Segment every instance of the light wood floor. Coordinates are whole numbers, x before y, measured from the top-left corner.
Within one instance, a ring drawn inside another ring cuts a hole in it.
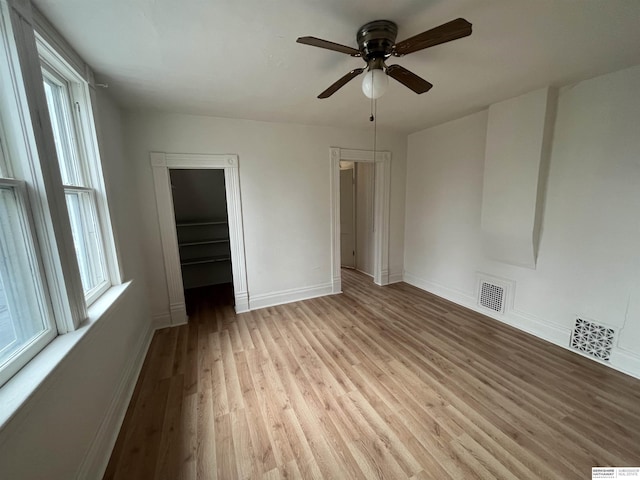
[[[640,465],[640,382],[581,357],[410,286],[398,284],[382,288],[373,285],[368,277],[349,271],[343,271],[343,294],[235,315],[230,307],[221,307],[211,300],[194,311],[190,325],[156,332],[105,476],[109,479],[235,479],[239,478],[426,479],[590,479],[592,466],[605,465],[621,466]]]

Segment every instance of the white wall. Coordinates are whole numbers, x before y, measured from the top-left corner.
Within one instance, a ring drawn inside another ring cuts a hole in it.
[[[361,130],[295,125],[177,114],[131,113],[127,120],[128,157],[137,170],[140,206],[143,210],[143,239],[150,286],[149,292],[153,313],[157,316],[166,315],[168,303],[149,156],[150,151],[181,153],[230,153],[239,155],[239,170],[242,201],[249,296],[268,296],[292,290],[309,289],[329,285],[331,280],[330,193],[330,146],[370,150],[373,132],[370,128]],[[390,262],[391,274],[402,272],[404,221],[404,197],[406,137],[394,134],[378,134],[378,149],[392,151]]]
[[[129,399],[127,394],[136,381],[137,369],[144,356],[150,335],[150,319],[138,235],[139,217],[135,195],[135,184],[124,156],[120,113],[104,93],[98,92],[99,123],[104,151],[103,162],[112,215],[125,279],[134,281],[113,310],[92,326],[43,384],[0,432],[0,479],[32,479],[65,480],[73,478],[98,478],[107,462]],[[66,334],[53,342],[65,341]],[[78,335],[81,331],[67,335]]]
[[[592,79],[561,89],[553,141],[537,268],[533,270],[489,260],[482,254],[480,221],[487,115],[485,111],[410,135],[408,143],[405,249],[405,280],[435,293],[472,307],[476,304],[476,271],[516,281],[514,308],[502,320],[564,346],[568,346],[570,331],[578,316],[615,328],[618,333],[611,365],[640,377],[640,133],[640,66]]]
[[[541,212],[543,207],[552,130],[555,117],[555,89],[544,88],[491,105],[488,110],[481,223],[484,234],[484,250],[486,255],[498,261],[535,268],[539,239]]]

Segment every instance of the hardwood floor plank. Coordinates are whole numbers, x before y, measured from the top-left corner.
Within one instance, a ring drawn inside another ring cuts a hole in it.
[[[280,468],[280,474],[281,478],[289,480],[299,480],[308,477],[303,477],[298,467],[297,462],[292,461],[284,465]]]
[[[197,393],[198,389],[198,364],[197,360],[198,350],[198,329],[196,324],[188,327],[187,343],[186,348],[185,380],[185,396]]]
[[[227,429],[220,433],[218,428],[214,429],[210,427],[215,424],[217,426],[217,418],[215,420],[213,415],[214,411],[213,395],[211,389],[203,389],[197,393],[197,432],[196,436],[197,440],[196,455],[196,480],[207,480],[216,478],[216,470],[218,462],[218,447],[229,439],[223,436],[227,433]],[[222,416],[228,421],[228,413]]]
[[[229,411],[235,411],[244,408],[242,392],[239,384],[234,354],[230,336],[228,330],[224,330],[219,333],[220,337],[220,345],[222,354],[223,368],[225,377]]]
[[[184,375],[186,371],[187,361],[188,326],[183,325],[182,326],[176,327],[177,335],[172,372],[172,376],[180,375]]]
[[[420,463],[416,460],[404,443],[398,436],[390,425],[392,418],[383,419],[376,410],[367,400],[360,391],[354,391],[347,395],[361,416],[366,422],[374,434],[385,446],[408,477],[422,470]]]
[[[204,326],[199,326],[198,339],[198,391],[212,390],[213,384],[212,377],[213,355],[214,355],[212,343],[209,333],[209,329]]]
[[[238,329],[242,346],[242,350],[255,348],[251,336],[246,316],[238,316],[237,319]]]
[[[213,396],[214,409],[214,416],[218,416],[228,414],[230,410],[227,392],[227,385],[222,355],[222,349],[220,345],[220,332],[216,331],[210,333],[207,338],[209,339],[212,345],[212,358],[213,362],[211,370],[211,388]]]
[[[404,283],[379,288],[359,272],[343,271],[343,293],[236,315],[219,297],[202,295],[191,309],[189,325],[156,331],[104,477],[111,480],[148,479],[374,479],[569,479],[586,479],[592,466],[640,466],[640,381]]]
[[[236,458],[236,466],[238,474],[238,479],[245,480],[259,477],[260,473],[257,469],[258,462],[254,454],[254,449],[251,442],[250,426],[247,419],[245,408],[231,413],[230,413],[232,434],[234,447],[237,453]]]
[[[198,442],[197,434],[198,424],[198,402],[197,393],[183,396],[180,432],[180,444],[178,450],[178,456],[179,470],[177,478],[181,480],[192,480],[196,478]]]
[[[349,451],[348,445],[345,441],[353,431],[353,425],[346,421],[345,416],[341,415],[334,398],[329,395],[322,395],[309,380],[306,374],[291,354],[283,348],[283,341],[280,337],[280,344],[274,342],[271,347],[272,351],[277,358],[279,364],[288,367],[278,369],[283,386],[287,392],[291,392],[297,405],[306,404],[316,416],[315,423],[321,429],[331,448],[333,455],[338,458],[343,467],[345,474],[351,479],[365,478]],[[294,406],[294,411],[301,409]],[[295,450],[293,443],[291,447]]]
[[[253,469],[258,473],[266,472],[277,468],[277,466],[270,437],[261,412],[256,392],[256,388],[251,375],[246,357],[246,352],[241,352],[236,354],[237,370],[244,400],[246,414],[250,422],[251,427],[249,432],[253,449],[253,456],[256,460],[256,464]],[[252,354],[256,350],[251,350]]]
[[[396,453],[391,446],[386,434],[380,432],[376,432],[363,416],[358,407],[347,394],[337,399],[338,404],[355,425],[357,440],[350,443],[354,456],[365,473],[373,474],[375,478],[408,478],[407,473],[392,453]],[[410,469],[405,464],[405,468]]]
[[[135,422],[130,431],[130,435],[125,441],[125,448],[128,454],[118,468],[115,477],[126,478],[127,474],[134,478],[155,478],[157,458],[164,420],[164,411],[167,403],[170,384],[170,379],[165,378],[159,380],[147,395],[141,395],[135,414],[139,421]]]
[[[179,455],[181,442],[181,425],[183,397],[182,393],[184,389],[184,374],[171,377],[170,382],[167,402],[161,435],[156,470],[157,473],[156,478],[171,480],[179,477],[180,467],[180,459]]]
[[[215,454],[217,469],[217,479],[234,479],[238,478],[237,464],[236,460],[235,447],[233,441],[233,435],[231,429],[231,424],[230,413],[216,417],[214,422],[215,438]],[[215,474],[216,470],[215,467],[210,473]],[[237,409],[232,411],[237,413]]]

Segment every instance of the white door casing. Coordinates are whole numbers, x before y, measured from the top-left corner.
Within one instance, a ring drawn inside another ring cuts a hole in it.
[[[374,158],[374,151],[368,150],[343,149],[338,147],[330,147],[331,175],[330,179],[331,199],[331,251],[332,293],[341,293],[341,277],[340,270],[341,264],[340,225],[340,161],[370,162],[375,164],[374,207],[374,282],[379,285],[387,285],[389,281],[389,253],[390,199],[390,172],[391,152],[385,151],[377,151]]]
[[[170,183],[169,169],[224,169],[227,205],[233,281],[236,313],[249,311],[249,304],[240,190],[237,155],[225,154],[173,154],[161,152],[150,152],[150,158],[153,174],[161,239],[169,300],[169,311],[172,325],[186,324],[187,318],[173,205]]]

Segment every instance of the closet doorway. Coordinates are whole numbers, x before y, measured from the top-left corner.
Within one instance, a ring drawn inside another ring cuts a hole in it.
[[[187,314],[190,315],[197,310],[199,304],[206,303],[222,306],[233,305],[233,293],[230,245],[224,171],[220,169],[169,169],[170,180],[182,276]]]
[[[152,152],[151,159],[169,300],[169,325],[178,325],[186,322],[188,317],[185,300],[185,289],[189,290],[227,284],[237,313],[247,311],[249,307],[238,169],[238,159],[236,155],[173,154]],[[182,196],[179,189],[192,189]]]

